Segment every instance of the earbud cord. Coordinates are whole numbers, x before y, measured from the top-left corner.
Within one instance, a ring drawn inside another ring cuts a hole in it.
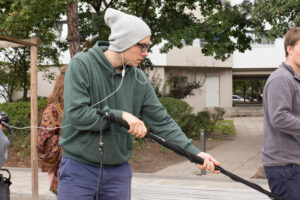
[[[134,66],[135,74],[135,78],[139,83],[144,85],[147,84],[147,80],[145,76],[145,73],[141,73],[143,74],[143,79],[144,77],[145,82],[140,81],[137,76],[136,66],[135,68]],[[141,68],[139,64],[138,67],[140,67],[140,70]]]
[[[93,107],[101,103],[106,100],[113,95],[121,88],[125,75],[125,69],[127,65],[131,63],[133,64],[132,62],[128,62],[125,64],[124,62],[123,53],[121,53],[122,65],[123,65],[122,74],[122,78],[120,83],[117,89],[113,92],[107,96],[103,99],[91,106],[92,107]],[[71,126],[69,124],[64,126],[58,127],[49,128],[45,127],[41,127],[37,126],[38,127],[33,126],[21,127],[9,126],[12,128],[20,130],[32,128],[35,128],[47,130],[53,130],[61,128],[61,129],[64,128]],[[135,74],[135,79],[141,84],[147,84],[147,80],[144,73],[143,72],[143,77],[145,81],[145,82],[140,81],[137,76],[136,66],[135,68],[134,66]],[[139,64],[138,67],[140,67]]]
[[[106,100],[114,94],[121,88],[125,75],[125,68],[128,63],[125,65],[124,63],[123,56],[121,53],[122,61],[123,68],[122,71],[122,78],[120,83],[117,89],[109,95],[107,96],[106,97],[95,104],[90,107],[93,107],[101,103]],[[56,129],[69,127],[70,126],[69,124],[64,126],[59,127],[55,127],[51,128],[42,127],[36,126],[38,127],[33,126],[21,127],[9,126],[12,128],[20,130],[32,128],[37,128],[47,130],[54,130]]]

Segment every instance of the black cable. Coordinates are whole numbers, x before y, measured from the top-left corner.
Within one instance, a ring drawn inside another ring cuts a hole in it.
[[[102,127],[103,123],[103,118],[105,118],[105,116],[104,114],[101,118],[100,122],[100,126],[99,135],[100,136],[99,143],[100,160],[99,173],[97,183],[96,196],[96,200],[98,200],[99,196],[99,190],[101,178],[101,174],[103,165],[103,149],[104,145],[103,140],[103,131]]]
[[[160,144],[174,151],[174,152],[187,158],[192,162],[203,165],[204,161],[201,157],[200,157],[185,150],[179,146],[178,145],[167,142],[162,138],[150,132],[147,132],[146,137],[151,139]],[[264,189],[260,186],[254,183],[248,181],[226,170],[219,166],[215,166],[215,169],[220,171],[223,174],[229,177],[233,180],[244,184],[268,196],[270,199],[275,200],[283,200],[279,197]],[[98,114],[106,119],[117,124],[122,127],[128,129],[130,128],[126,121],[123,120],[110,113],[102,111],[103,110],[98,110],[97,113]]]

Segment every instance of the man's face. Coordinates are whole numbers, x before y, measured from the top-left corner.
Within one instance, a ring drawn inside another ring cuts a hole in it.
[[[293,46],[287,46],[287,50],[288,54],[287,60],[295,65],[299,68],[300,68],[300,41],[296,41],[298,42]]]
[[[139,65],[148,54],[147,44],[148,45],[150,45],[150,36],[147,36],[136,44],[124,51],[124,64],[128,64],[131,66],[135,67]]]

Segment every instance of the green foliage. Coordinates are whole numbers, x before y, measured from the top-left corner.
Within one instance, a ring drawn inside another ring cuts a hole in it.
[[[167,110],[170,115],[176,122],[180,126],[182,130],[188,137],[192,138],[199,137],[201,129],[204,129],[206,133],[214,132],[215,127],[217,122],[220,121],[225,113],[225,110],[222,108],[215,108],[214,114],[207,111],[198,112],[197,114],[192,114],[192,108],[185,102],[181,100],[169,97],[162,97],[158,99]],[[221,133],[227,134],[232,129],[225,124],[222,126]],[[228,126],[231,126],[230,123]]]
[[[200,128],[205,130],[205,132],[210,132],[212,129],[211,124],[210,113],[207,111],[202,111],[197,113],[196,118],[197,122],[200,124]]]
[[[0,110],[8,114],[9,118],[9,123],[11,126],[18,127],[26,127],[30,126],[30,115],[31,111],[30,110],[30,102],[28,101],[16,101],[18,102],[8,103],[4,103],[0,104]],[[25,137],[30,134],[30,127],[26,129],[18,130],[14,130],[16,137]],[[45,98],[40,98],[38,102],[38,108],[40,109],[41,113],[46,106],[47,104],[47,99]]]
[[[191,114],[192,110],[192,107],[191,107],[185,102],[181,100],[170,97],[161,97],[159,99],[162,105],[167,109],[168,113],[178,124],[181,128],[181,124],[185,121],[184,120],[185,115]]]
[[[233,94],[242,95],[240,96],[248,98],[250,100],[252,100],[254,95],[263,93],[263,88],[266,80],[233,80]]]
[[[160,146],[160,151],[161,153],[165,153],[166,152],[166,148],[164,146]]]
[[[214,107],[215,112],[214,115],[213,119],[215,119],[215,121],[222,120],[225,113],[225,112],[224,108],[218,107]]]
[[[140,138],[134,137],[134,138],[133,142],[135,146],[141,146],[142,147],[146,146],[145,139],[146,138]]]
[[[103,19],[105,10],[109,7],[118,9],[127,13],[135,15],[142,18],[150,27],[152,31],[152,46],[159,44],[165,41],[163,47],[160,49],[161,53],[166,53],[174,47],[181,48],[185,45],[192,45],[195,39],[200,39],[206,42],[202,51],[206,56],[213,56],[217,59],[225,60],[236,50],[243,52],[251,48],[250,44],[253,39],[247,34],[248,30],[252,30],[256,26],[256,21],[252,21],[248,16],[249,11],[249,6],[231,6],[229,2],[224,4],[219,0],[204,1],[190,0],[173,0],[165,1],[143,0],[138,1],[134,0],[120,1],[122,0],[111,1],[107,5],[105,1],[91,0],[83,0],[79,2],[85,3],[80,9],[79,21],[81,41],[85,41],[88,36],[99,34],[91,41],[85,42],[85,46],[91,47],[97,40],[107,40],[110,32]],[[92,6],[96,13],[91,13],[89,9],[83,9],[88,6]]]
[[[23,39],[25,35],[29,36],[28,34],[39,36],[44,35],[44,37],[39,38],[47,38],[46,33],[51,34],[51,28],[52,28],[58,25],[59,16],[63,11],[65,7],[65,1],[61,0],[9,0],[7,1],[0,1],[0,6],[1,8],[0,13],[0,17],[2,20],[0,26],[0,35],[12,36]]]
[[[62,43],[58,40],[56,32],[59,28],[60,14],[65,13],[65,1],[61,0],[38,0],[40,1],[32,0],[11,0],[7,1],[0,1],[0,17],[1,21],[0,26],[0,35],[4,35],[21,39],[28,39],[32,37],[36,37],[40,39],[40,44],[38,50],[38,59],[40,63],[42,63],[58,65],[58,59],[60,51],[63,47]],[[30,83],[30,74],[29,70],[30,66],[30,47],[19,47],[17,48],[0,48],[0,54],[4,56],[0,64],[0,70],[2,73],[0,85],[4,88],[4,94],[3,95],[7,101],[12,101],[11,95],[17,90],[23,91],[23,100],[27,99],[27,92],[29,91]],[[45,70],[45,67],[40,69]],[[4,75],[7,78],[3,78]]]
[[[198,137],[200,133],[200,130],[204,128],[205,132],[210,132],[211,130],[211,123],[209,113],[205,111],[201,112],[199,112],[195,115],[196,114],[189,114],[184,116],[184,120],[182,124],[181,123],[181,127],[183,131],[188,137],[193,138]]]
[[[232,120],[219,120],[215,125],[214,129],[214,133],[219,134],[231,135],[235,135],[236,133],[234,125]]]
[[[283,37],[287,30],[294,26],[299,26],[300,22],[300,10],[299,6],[300,2],[299,0],[268,0],[264,1],[255,1],[251,4],[252,8],[250,12],[249,12],[252,19],[257,21],[260,25],[261,28],[256,28],[255,33],[257,37],[266,36],[267,38],[274,39],[278,37]],[[266,25],[271,29],[265,29]]]
[[[176,74],[178,75],[173,75],[169,77],[166,83],[166,84],[169,89],[169,93],[166,95],[164,96],[167,96],[179,99],[183,99],[187,96],[190,95],[194,95],[193,90],[201,87],[200,84],[200,82],[195,82],[197,81],[190,82],[188,81],[188,77],[180,75]]]

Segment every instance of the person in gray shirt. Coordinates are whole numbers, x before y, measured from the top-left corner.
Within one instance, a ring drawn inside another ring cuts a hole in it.
[[[284,45],[286,57],[286,62],[281,64],[278,69],[271,74],[265,85],[263,95],[264,119],[264,136],[262,152],[262,161],[271,191],[285,200],[300,200],[300,77],[300,27],[294,27],[288,31],[285,35]]]
[[[7,148],[9,147],[10,143],[7,137],[3,132],[2,130],[2,126],[0,124],[0,168],[2,167],[7,159]]]

